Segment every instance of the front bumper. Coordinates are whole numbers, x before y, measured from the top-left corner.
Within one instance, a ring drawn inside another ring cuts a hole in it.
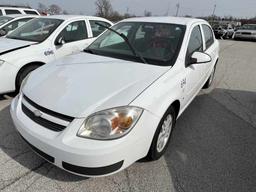
[[[0,94],[11,92],[15,90],[15,81],[18,69],[13,65],[7,62],[6,62],[0,65]]]
[[[18,131],[23,138],[32,148],[37,153],[48,161],[65,170],[74,174],[90,177],[95,177],[109,175],[122,170],[138,160],[146,156],[150,147],[152,139],[160,119],[147,111],[144,112],[137,124],[129,134],[119,139],[107,141],[94,140],[77,137],[76,134],[85,119],[75,119],[63,132],[55,132],[45,128],[37,124],[24,114],[21,108],[21,96],[17,96],[13,101],[11,107],[11,116]]]

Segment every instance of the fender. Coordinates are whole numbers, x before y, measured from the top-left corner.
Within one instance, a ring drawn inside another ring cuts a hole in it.
[[[185,76],[182,73],[182,69],[179,64],[180,63],[176,63],[173,68],[170,69],[165,75],[161,77],[149,87],[148,86],[147,91],[146,91],[140,94],[130,105],[137,106],[143,108],[158,117],[161,118],[173,102],[178,101],[179,101],[180,105],[180,108],[179,113],[182,110],[185,105],[184,100],[183,102],[184,96],[184,89],[183,85]],[[159,92],[163,93],[165,94],[158,95]],[[153,98],[152,95],[156,95]],[[181,114],[180,113],[177,115],[179,116]]]

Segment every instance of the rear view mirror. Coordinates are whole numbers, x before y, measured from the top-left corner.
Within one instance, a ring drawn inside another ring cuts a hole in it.
[[[7,31],[3,29],[0,29],[0,36],[4,36],[7,35]]]
[[[55,44],[57,46],[61,46],[65,44],[65,41],[63,36],[60,36],[56,39]]]
[[[202,52],[194,52],[191,56],[190,58],[189,65],[195,64],[199,64],[208,63],[212,61],[211,57],[209,57],[211,56],[207,54]]]

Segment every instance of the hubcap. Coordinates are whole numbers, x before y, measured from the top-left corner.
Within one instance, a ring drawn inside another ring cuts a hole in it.
[[[164,121],[162,125],[161,130],[158,137],[157,144],[157,150],[159,153],[162,152],[166,145],[169,139],[171,132],[172,128],[173,120],[172,116],[169,114]]]

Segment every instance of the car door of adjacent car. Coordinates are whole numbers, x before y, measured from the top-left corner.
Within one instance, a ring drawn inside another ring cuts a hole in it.
[[[88,31],[87,26],[85,20],[78,20],[80,21],[75,21],[70,23],[64,27],[64,28],[59,34],[56,38],[54,43],[55,47],[55,55],[56,59],[60,58],[64,56],[69,55],[80,52],[81,51],[87,47],[89,43],[88,36]],[[62,45],[56,45],[56,41],[61,37],[62,37],[64,42]]]
[[[203,52],[204,48],[203,39],[202,33],[200,25],[195,25],[192,29],[190,35],[188,44],[187,49],[185,61],[185,78],[181,83],[182,88],[185,88],[186,95],[185,100],[188,102],[194,98],[194,97],[199,91],[202,88],[204,81],[206,67],[205,64],[189,64],[190,59],[193,53],[197,51],[199,52]]]

